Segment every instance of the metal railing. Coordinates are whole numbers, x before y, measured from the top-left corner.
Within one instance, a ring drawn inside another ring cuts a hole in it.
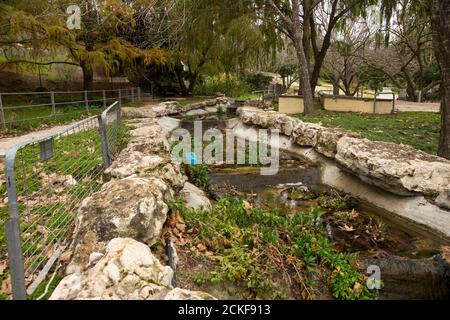
[[[10,275],[14,299],[26,299],[46,277],[48,273],[68,244],[79,206],[83,199],[100,189],[104,171],[118,152],[122,143],[121,104],[117,100],[100,115],[88,118],[58,132],[37,140],[31,140],[12,147],[6,154],[5,167],[9,212],[9,218],[5,224]]]
[[[42,120],[43,123],[45,119],[56,120],[61,117],[74,116],[78,116],[92,112],[104,108],[113,101],[128,102],[137,102],[141,101],[141,91],[139,87],[132,87],[131,88],[104,90],[76,91],[27,92],[15,93],[0,93],[0,128],[6,129],[18,125],[36,120]]]

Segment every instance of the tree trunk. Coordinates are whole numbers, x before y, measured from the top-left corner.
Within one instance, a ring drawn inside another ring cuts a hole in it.
[[[94,74],[92,68],[84,63],[80,63],[81,66],[83,74],[83,90],[93,90],[93,82]]]
[[[194,95],[194,89],[197,82],[198,76],[198,74],[196,73],[190,73],[189,78],[189,86],[188,90],[189,94]]]
[[[313,95],[311,88],[310,81],[310,74],[307,59],[306,60],[303,44],[303,40],[302,27],[300,23],[300,5],[299,0],[292,0],[293,14],[292,18],[293,24],[293,28],[292,33],[294,36],[294,45],[299,65],[299,73],[301,86],[301,91],[303,95],[304,107],[304,115],[312,115],[314,110],[314,106]]]
[[[339,83],[335,81],[332,82],[333,86],[333,95],[337,96],[337,94],[338,96],[340,92]]]
[[[310,0],[303,0],[303,44],[307,66],[310,74],[311,74],[310,64],[311,62],[310,58],[311,52],[311,22],[309,17],[311,16],[311,5]]]
[[[432,3],[431,15],[433,36],[433,42],[435,50],[435,55],[441,69],[441,75],[442,79],[441,86],[441,130],[438,151],[438,155],[445,158],[450,159],[450,0],[433,0]]]
[[[183,73],[182,69],[178,68],[175,68],[175,72],[179,83],[181,94],[183,96],[188,96],[188,88],[187,88],[185,83],[184,80],[182,73]]]
[[[417,102],[418,101],[416,92],[416,88],[412,79],[408,72],[407,72],[405,68],[403,71],[404,78],[406,82],[407,101],[408,100],[415,102]]]
[[[83,86],[84,90],[93,90],[94,74],[93,65],[88,63],[84,60],[85,61],[81,61],[80,65],[82,69],[83,73]],[[94,46],[95,40],[92,38],[90,32],[89,34],[88,32],[86,41],[85,48],[88,52],[93,52],[94,50]]]

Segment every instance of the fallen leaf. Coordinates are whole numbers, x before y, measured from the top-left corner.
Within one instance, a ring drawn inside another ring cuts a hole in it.
[[[70,259],[72,255],[72,252],[70,251],[66,251],[62,253],[59,259],[62,262],[68,262]]]
[[[359,290],[361,288],[361,284],[358,282],[356,282],[353,288],[353,290]]]
[[[2,273],[7,269],[8,265],[8,264],[7,260],[2,260],[4,261],[0,261],[0,274],[4,274]]]
[[[186,225],[183,223],[176,223],[175,227],[176,225],[176,227],[180,232],[184,232],[186,228]]]
[[[207,250],[207,248],[204,244],[200,243],[196,246],[197,248],[200,252],[203,252]]]
[[[347,232],[352,232],[356,230],[353,227],[349,226],[348,227],[345,223],[344,226],[340,226],[339,229],[344,231]]]

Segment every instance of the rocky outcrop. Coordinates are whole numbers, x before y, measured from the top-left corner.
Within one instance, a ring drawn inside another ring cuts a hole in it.
[[[105,178],[109,181],[98,191],[82,202],[77,219],[74,235],[74,240],[69,249],[71,259],[66,271],[67,276],[54,292],[52,299],[212,299],[209,294],[170,287],[172,273],[170,268],[162,267],[158,260],[151,254],[149,247],[160,239],[169,208],[168,204],[182,189],[189,207],[196,208],[211,208],[210,203],[204,192],[192,185],[188,184],[179,164],[172,161],[169,152],[168,136],[179,124],[179,120],[164,117],[165,115],[201,109],[195,113],[217,112],[230,106],[229,100],[223,96],[194,105],[182,106],[177,102],[168,102],[153,106],[132,109],[128,114],[136,118],[129,121],[131,137],[127,146],[114,160],[112,164],[105,172]]]
[[[86,267],[85,271],[71,274],[63,279],[51,295],[50,300],[81,300],[85,299],[120,300],[143,300],[162,299],[166,300],[179,299],[202,300],[215,298],[206,293],[172,288],[171,283],[173,272],[170,267],[162,265],[157,258],[153,256],[148,246],[133,239],[127,238],[117,238],[111,240],[105,247],[104,251],[95,253],[97,259],[90,262]]]
[[[163,180],[173,190],[177,192],[182,188],[187,178],[182,174],[180,164],[172,162],[168,155],[163,156],[157,155],[146,155],[140,152],[131,150],[129,154],[121,153],[109,168],[105,171],[105,175],[110,178],[114,178],[119,179],[128,177],[135,175],[142,177],[157,177]]]
[[[196,116],[205,115],[209,113],[208,111],[201,109],[194,109],[196,110],[191,110],[186,112],[185,115],[188,116]]]
[[[448,210],[450,210],[450,190],[444,190],[440,192],[439,196],[435,199],[435,203],[442,208]]]
[[[296,126],[293,130],[290,138],[295,143],[300,146],[307,147],[311,147],[315,146],[317,140],[317,136],[320,130],[325,128],[318,124],[307,123],[299,121]]]
[[[176,129],[180,126],[181,120],[169,117],[161,117],[157,119],[157,122],[166,132],[168,136],[172,131]]]
[[[130,125],[135,128],[130,131],[131,138],[127,146],[121,153],[124,154],[129,154],[135,151],[141,152],[143,154],[147,155],[167,153],[170,147],[169,142],[165,134],[165,132],[155,119],[143,119],[139,121],[134,120]]]
[[[122,115],[127,118],[131,119],[144,118],[152,118],[156,116],[155,112],[154,112],[152,107],[148,106],[150,107],[141,107],[137,108],[131,107],[126,107],[122,108]]]
[[[150,245],[154,244],[161,236],[163,225],[166,221],[168,209],[167,203],[173,199],[174,195],[183,188],[186,178],[181,172],[180,164],[172,162],[168,150],[167,131],[162,129],[155,119],[140,119],[131,121],[131,136],[128,146],[122,151],[105,172],[105,176],[111,180],[90,197],[84,200],[80,207],[73,244],[73,258],[67,270],[68,274],[82,269],[89,259],[91,253],[96,251],[103,250],[107,242],[114,238],[121,237],[129,237]]]
[[[361,138],[361,135],[356,133],[351,132],[338,128],[320,128],[316,135],[316,139],[314,145],[314,149],[320,153],[326,156],[331,158],[335,158],[337,151],[337,145],[341,138],[348,137]]]
[[[224,111],[231,106],[231,100],[225,97],[216,97],[218,98],[211,99],[196,103],[190,104],[183,106],[178,101],[172,101],[164,102],[154,105],[145,106],[138,108],[123,108],[122,113],[125,118],[133,119],[138,118],[150,118],[167,116],[181,113],[185,113],[188,115],[200,115],[218,112],[219,108]]]
[[[154,111],[156,117],[160,117],[168,115],[175,114],[179,113],[183,111],[183,106],[179,103],[175,101],[167,101],[169,102],[165,102],[158,104],[159,105],[153,107],[153,111]]]
[[[186,182],[180,193],[184,195],[185,202],[187,207],[189,208],[198,209],[202,207],[205,209],[210,209],[211,207],[211,203],[204,191],[195,186],[188,182]]]
[[[68,269],[68,273],[76,272],[82,269],[87,263],[91,254],[96,251],[101,251],[108,241],[118,237],[129,237],[145,243],[152,246],[160,238],[163,226],[167,217],[168,207],[166,202],[173,198],[173,192],[162,179],[132,176],[124,179],[113,180],[103,186],[101,190],[82,202],[76,222],[75,248],[73,258]]]
[[[295,118],[273,111],[265,112],[259,109],[252,107],[244,107],[238,109],[238,114],[243,123],[249,125],[254,125],[272,130],[277,129],[283,134],[289,137],[294,142],[300,146],[305,147],[313,147],[318,152],[328,157],[334,157],[337,151],[337,143],[343,136],[356,137],[360,137],[360,135],[355,133],[336,128],[327,128],[317,124],[307,123]]]
[[[376,142],[365,139],[359,139],[346,137],[339,140],[337,147],[336,160],[340,167],[356,175],[362,180],[366,182],[382,188],[395,194],[404,195],[410,195],[416,193],[425,193],[440,192],[446,190],[450,184],[450,161],[446,160],[442,158],[424,153],[409,146],[383,142]]]

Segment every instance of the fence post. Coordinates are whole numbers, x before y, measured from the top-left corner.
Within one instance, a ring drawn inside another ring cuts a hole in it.
[[[100,133],[102,150],[105,169],[109,167],[111,163],[111,160],[109,154],[108,134],[107,133],[107,120],[101,115],[98,116],[98,117]]]
[[[135,101],[134,87],[132,87],[131,90],[132,103],[136,102]]]
[[[376,110],[377,93],[377,92],[376,90],[374,94],[373,107],[373,114],[375,114]]]
[[[0,118],[1,118],[0,120],[2,123],[4,129],[6,129],[6,122],[4,110],[2,98],[2,96],[0,93]]]
[[[121,89],[119,89],[118,102],[119,100],[119,106],[121,109],[122,103],[122,96]]]
[[[106,91],[104,90],[102,90],[103,100],[103,107],[106,108]]]
[[[137,87],[138,101],[139,102],[141,102],[141,88],[139,87]]]
[[[51,97],[52,113],[53,116],[55,120],[56,118],[56,111],[55,98],[55,94],[53,91],[50,93]]]
[[[16,180],[14,168],[15,158],[17,149],[12,152],[8,152],[5,159],[5,170],[10,217],[5,224],[5,229],[7,238],[9,266],[10,270],[13,295],[14,300],[26,300],[27,296],[25,282],[25,277],[24,264],[20,232],[20,226],[18,206],[17,197]]]
[[[116,125],[119,126],[120,126],[121,122],[121,106],[120,101],[116,110]]]
[[[89,108],[88,93],[86,89],[84,92],[84,98],[86,110],[89,112]]]

